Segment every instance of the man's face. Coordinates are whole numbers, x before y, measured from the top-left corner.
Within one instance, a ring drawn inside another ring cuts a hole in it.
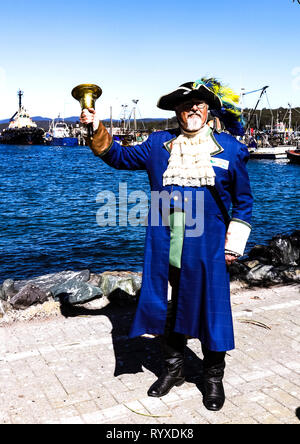
[[[202,128],[206,124],[208,111],[208,105],[203,101],[201,101],[196,99],[192,99],[182,103],[175,109],[176,115],[182,128],[187,131],[196,131]]]

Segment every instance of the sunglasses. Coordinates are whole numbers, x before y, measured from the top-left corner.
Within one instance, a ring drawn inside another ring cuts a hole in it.
[[[199,109],[205,109],[203,108],[207,107],[207,103],[203,101],[201,102],[197,102],[190,101],[180,104],[177,108],[177,110],[184,111],[184,110],[188,110],[194,107],[195,106]]]

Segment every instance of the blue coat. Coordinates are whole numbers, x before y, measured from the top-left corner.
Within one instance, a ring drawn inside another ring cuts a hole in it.
[[[170,154],[170,142],[180,134],[176,130],[153,132],[144,143],[131,147],[123,147],[115,141],[101,157],[110,166],[119,169],[147,171],[152,191],[185,192],[186,200],[190,201],[192,216],[196,218],[196,206],[197,192],[201,191],[204,202],[202,213],[204,224],[203,234],[195,237],[185,235],[183,245],[177,315],[174,331],[199,339],[209,350],[222,351],[234,349],[234,339],[230,297],[229,273],[225,261],[224,249],[226,230],[226,226],[220,209],[209,191],[206,187],[196,188],[163,186],[162,177],[167,167]],[[153,212],[153,204],[150,209],[145,244],[142,288],[134,321],[130,333],[130,338],[144,334],[163,334],[167,310],[168,275],[170,240],[170,227],[163,220],[162,201],[159,201],[159,226],[154,226],[150,223]],[[216,151],[212,153],[213,165],[216,176],[216,187],[227,210],[232,206],[232,218],[250,225],[252,206],[252,197],[246,165],[249,155],[247,147],[228,134],[215,132],[211,135],[216,143]],[[169,199],[167,203],[173,207],[184,205],[184,199]],[[185,230],[193,228],[187,226]]]

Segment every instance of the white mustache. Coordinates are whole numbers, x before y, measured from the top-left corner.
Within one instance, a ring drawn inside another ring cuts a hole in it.
[[[195,116],[195,115],[201,118],[201,114],[198,112],[190,112],[188,115],[188,117]]]

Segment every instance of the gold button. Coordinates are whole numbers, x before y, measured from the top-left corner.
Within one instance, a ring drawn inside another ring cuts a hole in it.
[[[184,199],[185,202],[188,202],[188,198],[186,196]]]
[[[174,201],[177,201],[178,200],[178,196],[176,194],[174,197]]]

